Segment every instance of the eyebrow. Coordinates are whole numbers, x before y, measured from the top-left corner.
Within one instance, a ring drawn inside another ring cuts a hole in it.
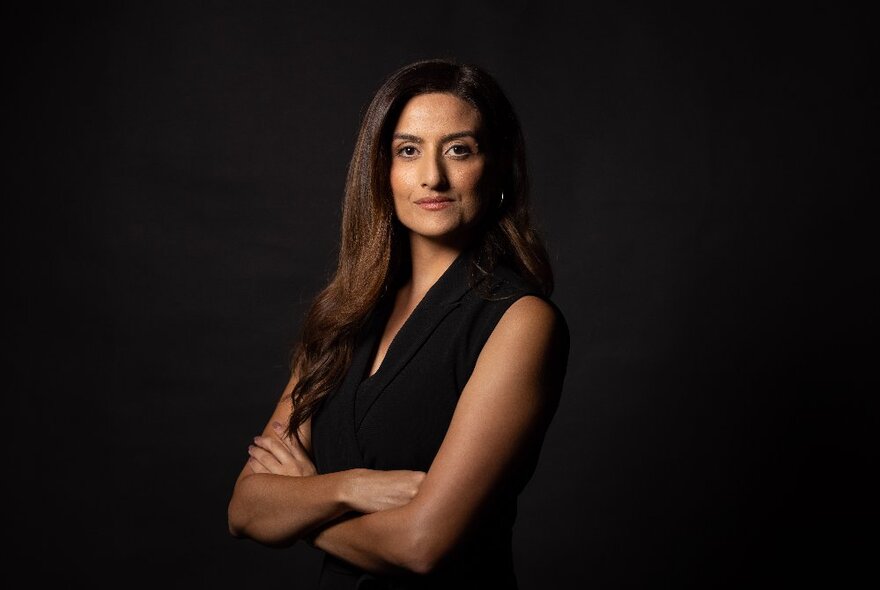
[[[471,137],[476,141],[477,137],[474,131],[460,131],[446,135],[441,138],[441,143],[464,137]],[[397,139],[411,141],[419,144],[423,142],[422,138],[411,134],[401,133],[393,133],[393,139]]]

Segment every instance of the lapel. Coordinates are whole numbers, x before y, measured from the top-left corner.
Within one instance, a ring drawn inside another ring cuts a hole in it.
[[[360,383],[353,408],[355,430],[359,430],[365,416],[384,390],[408,363],[445,317],[460,304],[461,299],[472,287],[470,283],[471,251],[465,250],[453,262],[422,298],[393,339],[377,372],[361,382],[359,378],[366,374],[369,360],[383,331],[390,307],[386,307],[371,323],[371,328],[357,354],[364,356],[358,365],[351,364]]]
[[[321,473],[341,471],[366,466],[351,422],[358,388],[369,358],[372,337],[376,329],[377,315],[373,314],[358,340],[354,350],[349,368],[341,384],[337,390],[323,399],[320,410],[313,420],[313,437],[316,441],[315,450],[316,465]]]

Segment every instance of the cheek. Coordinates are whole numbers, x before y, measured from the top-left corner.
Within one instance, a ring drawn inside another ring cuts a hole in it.
[[[478,199],[482,190],[483,172],[483,166],[474,166],[463,168],[458,170],[454,183],[461,192],[469,194]]]
[[[410,181],[408,172],[405,168],[398,166],[392,166],[390,172],[390,185],[392,192],[395,197],[401,197],[409,192]]]

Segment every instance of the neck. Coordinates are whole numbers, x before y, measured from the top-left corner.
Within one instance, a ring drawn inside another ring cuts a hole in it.
[[[410,266],[410,279],[407,286],[411,298],[420,299],[450,266],[465,248],[467,244],[443,242],[427,239],[425,237],[411,234],[409,242]]]

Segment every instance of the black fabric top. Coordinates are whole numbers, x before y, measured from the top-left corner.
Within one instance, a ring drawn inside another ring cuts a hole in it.
[[[428,471],[449,426],[459,396],[470,377],[483,346],[505,311],[522,295],[541,295],[511,270],[503,266],[471,283],[470,253],[466,251],[457,258],[423,297],[392,341],[377,373],[367,377],[372,359],[393,306],[393,296],[379,302],[365,324],[356,343],[351,364],[341,386],[325,398],[312,419],[312,443],[316,469],[320,474],[361,467],[385,470],[402,469]],[[511,531],[516,514],[516,498],[534,468],[532,464],[516,486],[506,486],[455,555],[430,575],[394,578],[371,575],[329,554],[325,556],[319,588],[336,590],[359,588],[516,588],[511,552]]]

